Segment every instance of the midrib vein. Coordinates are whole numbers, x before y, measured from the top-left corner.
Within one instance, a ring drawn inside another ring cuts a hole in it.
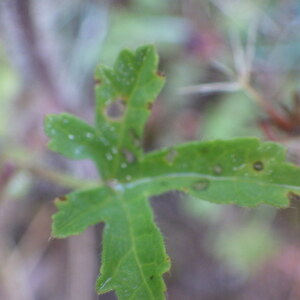
[[[119,133],[120,133],[119,138],[117,145],[117,149],[120,151],[121,149],[119,148],[123,145],[125,134],[125,130],[127,122],[126,122],[129,112],[130,112],[130,108],[131,107],[127,106],[128,108],[125,109],[124,118],[124,120],[121,125]],[[142,65],[137,74],[137,76],[135,84],[132,90],[128,96],[128,103],[130,103],[130,98],[131,100],[133,96],[137,89],[139,85],[140,77],[144,67],[144,65]],[[117,177],[116,176],[116,173],[118,169],[118,165],[120,161],[120,159],[121,153],[119,152],[115,160],[114,159],[113,170],[113,176]]]
[[[131,216],[126,205],[122,199],[120,198],[118,198],[123,210],[128,224],[130,237],[131,243],[132,246],[131,246],[134,257],[140,273],[142,279],[144,284],[148,291],[151,296],[151,299],[155,300],[152,290],[150,289],[148,284],[144,273],[139,260],[136,249],[135,238],[133,233],[132,228]]]

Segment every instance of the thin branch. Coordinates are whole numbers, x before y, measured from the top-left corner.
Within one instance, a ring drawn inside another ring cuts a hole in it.
[[[237,34],[233,33],[231,33],[230,36],[230,40],[233,53],[233,56],[235,68],[237,73],[242,75],[243,77],[247,72],[247,67],[245,50],[243,48],[240,38]]]
[[[184,87],[179,90],[180,95],[181,94],[193,94],[197,93],[201,94],[214,93],[229,92],[233,92],[241,90],[239,83],[235,82],[215,82],[217,83],[212,83],[196,85]]]
[[[235,72],[229,67],[224,64],[221,62],[217,60],[212,60],[211,65],[219,71],[228,76],[228,77],[232,79],[233,78],[236,76]]]
[[[36,165],[32,165],[25,163],[21,163],[20,166],[29,171],[34,175],[42,178],[57,185],[64,186],[62,187],[73,189],[92,187],[101,184],[99,181],[86,180],[82,179],[75,178],[69,174],[63,173],[60,171],[55,170],[47,169],[42,166]]]
[[[28,171],[35,176],[43,179],[63,187],[72,189],[93,187],[94,186],[98,186],[102,182],[99,180],[89,180],[74,178],[72,175],[64,173],[59,170],[54,170],[47,167],[43,166],[28,158],[20,157],[12,152],[14,151],[7,151],[4,153],[2,153],[2,159],[5,161],[12,161],[14,165],[23,170],[27,170]]]
[[[277,124],[281,124],[279,125],[286,130],[291,130],[293,125],[268,102],[250,83],[247,79],[246,81],[245,78],[241,78],[239,81],[240,86],[244,92],[262,108],[272,119],[276,121]]]
[[[254,60],[255,53],[256,47],[257,36],[258,26],[258,20],[256,20],[252,23],[254,24],[249,27],[247,42],[245,54],[246,56],[246,63],[247,73],[249,74],[251,73]]]

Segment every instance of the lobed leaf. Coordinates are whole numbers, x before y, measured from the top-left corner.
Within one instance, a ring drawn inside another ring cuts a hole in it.
[[[285,151],[282,146],[271,142],[261,143],[257,138],[240,138],[227,141],[193,142],[149,153],[135,166],[130,167],[122,172],[131,178],[131,182],[121,185],[124,190],[130,190],[134,193],[141,192],[147,193],[148,196],[162,193],[174,189],[182,191],[202,200],[225,204],[236,204],[242,206],[255,206],[263,203],[283,207],[288,206],[290,198],[296,193],[300,193],[300,169],[292,164],[285,162]]]
[[[89,226],[94,225],[107,219],[107,215],[110,214],[110,209],[113,197],[115,196],[113,191],[107,187],[100,187],[86,190],[82,190],[74,192],[56,199],[55,203],[59,211],[53,217],[52,235],[60,238],[81,233]]]
[[[45,120],[45,133],[51,138],[48,147],[52,150],[72,159],[85,159],[87,158],[92,159],[98,168],[100,173],[103,167],[104,171],[108,166],[106,158],[102,155],[101,150],[104,145],[105,141],[100,135],[96,129],[84,122],[78,118],[66,113],[63,113],[59,115],[48,115]]]
[[[135,53],[129,50],[123,50],[116,61],[113,69],[106,67],[101,67],[96,70],[96,100],[96,128],[102,132],[102,136],[107,142],[104,148],[106,151],[106,156],[111,154],[111,166],[108,178],[113,178],[117,177],[120,170],[129,164],[134,162],[143,155],[142,147],[143,129],[151,110],[152,103],[160,91],[163,85],[165,80],[157,71],[158,58],[153,46],[140,47]]]
[[[111,205],[111,216],[106,222],[103,240],[103,252],[102,257],[103,263],[100,271],[101,275],[97,281],[96,288],[99,293],[104,293],[111,290],[115,290],[118,298],[123,300],[136,299],[149,299],[157,300],[164,299],[163,293],[165,286],[161,276],[170,268],[169,259],[165,251],[161,234],[153,221],[152,211],[147,198],[143,194],[137,195],[133,198],[128,198],[122,193],[118,192],[118,194]]]
[[[52,235],[62,238],[70,235],[79,234],[88,227],[101,222],[105,222],[105,230],[104,230],[101,275],[98,279],[96,285],[98,293],[104,293],[114,289],[120,299],[163,299],[163,291],[165,287],[161,276],[169,269],[170,263],[164,247],[162,237],[153,220],[152,212],[147,199],[142,193],[132,198],[128,198],[120,191],[105,186],[72,193],[56,200],[56,206],[60,211],[53,216],[53,226]]]
[[[147,198],[171,190],[178,190],[192,195],[200,199],[217,203],[231,203],[243,206],[253,206],[263,203],[283,207],[288,205],[290,199],[298,199],[300,191],[300,169],[285,162],[285,152],[282,146],[271,142],[263,143],[254,138],[245,138],[225,141],[193,142],[144,154],[141,145],[143,129],[149,114],[151,105],[165,81],[157,72],[158,59],[153,46],[144,46],[133,52],[126,50],[122,51],[113,68],[99,67],[96,72],[96,95],[97,99],[95,128],[68,114],[47,117],[45,124],[45,132],[50,138],[49,147],[53,150],[73,159],[93,159],[105,183],[98,187],[74,192],[56,200],[58,211],[53,218],[52,235],[60,238],[80,233],[89,226],[102,222],[106,223],[103,235],[102,264],[96,286],[97,292],[102,294],[113,289],[120,300],[163,300],[165,288],[162,276],[171,266],[164,247],[162,236],[154,222],[151,208]]]

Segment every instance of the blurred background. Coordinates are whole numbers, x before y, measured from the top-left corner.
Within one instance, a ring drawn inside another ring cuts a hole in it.
[[[93,289],[100,263],[102,224],[98,225],[79,236],[58,240],[50,238],[51,216],[55,211],[53,199],[70,191],[72,187],[72,178],[98,178],[95,169],[90,161],[70,161],[47,150],[47,139],[43,132],[43,118],[48,113],[70,112],[92,123],[94,114],[93,71],[97,62],[110,65],[123,47],[135,48],[146,43],[155,43],[160,55],[160,70],[167,75],[167,84],[153,107],[153,113],[146,127],[144,145],[146,151],[191,140],[225,139],[241,136],[257,136],[264,140],[273,140],[284,144],[288,150],[288,159],[296,163],[300,163],[300,2],[296,0],[110,0],[1,0],[0,5],[0,300],[107,300],[116,299],[113,293],[97,296]],[[299,203],[294,199],[290,208],[279,210],[263,206],[252,209],[215,205],[189,198],[176,191],[151,199],[158,224],[164,234],[168,252],[172,260],[172,269],[165,277],[168,288],[167,298],[173,300],[300,300],[300,278]]]

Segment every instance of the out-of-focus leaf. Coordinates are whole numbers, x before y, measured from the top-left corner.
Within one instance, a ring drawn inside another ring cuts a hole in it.
[[[247,275],[260,267],[264,261],[268,260],[271,256],[275,254],[278,247],[279,242],[273,232],[263,224],[260,222],[256,222],[245,227],[232,230],[226,230],[212,241],[215,255],[236,271],[242,274]]]
[[[210,108],[205,116],[201,129],[203,132],[203,137],[205,140],[218,139],[222,138],[223,139],[233,138],[243,136],[248,136],[252,135],[259,136],[260,132],[257,129],[256,123],[257,113],[256,108],[252,101],[244,93],[235,93],[225,97],[218,103]]]
[[[151,43],[155,42],[162,51],[169,53],[174,51],[174,47],[178,46],[180,47],[186,40],[192,26],[188,20],[181,18],[172,16],[170,17],[155,15],[140,16],[136,14],[129,13],[126,11],[117,11],[112,14],[111,25],[104,45],[101,54],[101,60],[107,63],[112,63],[118,53],[118,49],[126,47],[134,48],[143,43]],[[165,45],[162,47],[159,45]]]

